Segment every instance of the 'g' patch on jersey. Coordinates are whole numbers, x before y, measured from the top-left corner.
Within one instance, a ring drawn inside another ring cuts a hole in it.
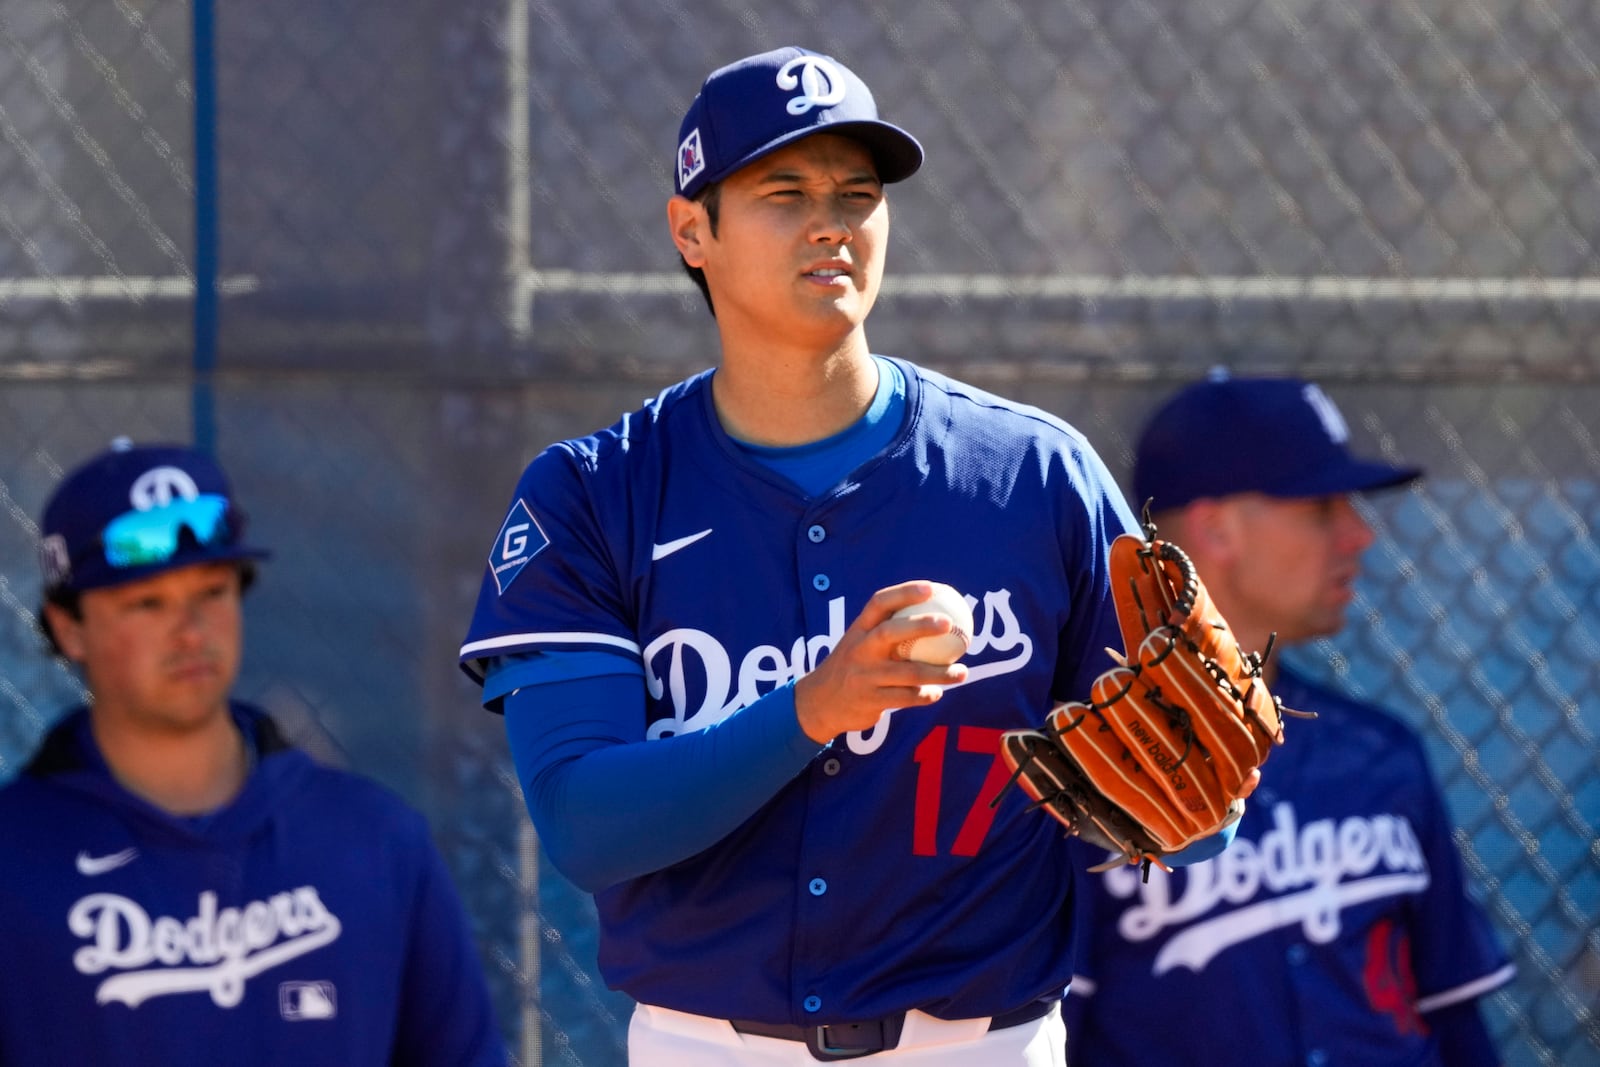
[[[489,568],[499,591],[502,595],[529,561],[550,544],[549,539],[523,500],[519,498],[511,507],[501,527],[488,561]]]

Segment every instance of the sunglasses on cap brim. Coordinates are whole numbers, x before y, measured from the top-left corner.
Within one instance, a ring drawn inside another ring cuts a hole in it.
[[[243,516],[231,507],[228,498],[213,494],[202,494],[193,498],[173,500],[155,508],[125,512],[107,524],[99,539],[106,563],[118,569],[162,564],[173,559],[186,543],[201,548],[214,548],[233,544],[240,532]],[[191,540],[185,541],[185,530]]]

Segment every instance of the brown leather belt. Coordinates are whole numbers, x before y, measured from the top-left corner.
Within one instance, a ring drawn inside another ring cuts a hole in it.
[[[790,1024],[776,1024],[730,1019],[731,1026],[740,1033],[804,1043],[814,1058],[820,1061],[832,1061],[859,1058],[897,1047],[904,1024],[905,1012],[866,1022],[841,1023],[808,1027]],[[1019,1009],[992,1017],[988,1031],[1000,1030],[1024,1024],[1042,1018],[1055,1006],[1056,1000],[1030,1002]]]

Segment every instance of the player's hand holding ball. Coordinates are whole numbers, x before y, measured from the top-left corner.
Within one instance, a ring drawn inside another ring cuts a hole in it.
[[[893,614],[893,618],[908,618],[920,616],[942,616],[950,620],[952,628],[946,633],[905,640],[897,646],[896,653],[901,659],[936,665],[949,665],[963,657],[970,645],[974,624],[973,616],[964,596],[950,585],[933,581],[933,593],[927,600],[901,608]]]
[[[824,745],[842,733],[872,729],[887,711],[933,704],[941,698],[945,687],[965,682],[968,669],[958,661],[968,648],[973,628],[972,614],[960,592],[931,580],[913,580],[880,589],[873,595],[833,649],[795,684],[796,712],[804,733]]]

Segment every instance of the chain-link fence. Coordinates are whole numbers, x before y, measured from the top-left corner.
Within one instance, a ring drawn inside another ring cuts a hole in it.
[[[1600,256],[1600,7],[1568,0],[971,0],[892,0],[874,4],[533,0],[193,7],[183,0],[5,0],[0,18],[0,778],[10,776],[79,684],[38,650],[33,523],[56,477],[113,436],[206,439],[230,469],[274,558],[249,603],[248,695],[270,706],[324,756],[385,780],[427,810],[471,908],[505,1028],[524,1063],[619,1064],[628,1003],[597,980],[589,903],[538,862],[501,737],[453,661],[503,499],[524,462],[547,441],[597,427],[714,356],[712,325],[680,273],[663,221],[678,119],[706,70],[761,48],[796,42],[844,58],[929,151],[923,172],[894,189],[890,277],[869,331],[876,350],[915,359],[1061,414],[1084,430],[1121,476],[1140,420],[1175,386],[1214,365],[1319,378],[1346,412],[1361,447],[1426,465],[1425,482],[1365,504],[1379,536],[1347,631],[1296,653],[1300,664],[1390,708],[1424,733],[1471,873],[1520,969],[1487,1009],[1509,1066],[1600,1064],[1600,630]],[[200,314],[213,293],[221,308],[214,335]]]

